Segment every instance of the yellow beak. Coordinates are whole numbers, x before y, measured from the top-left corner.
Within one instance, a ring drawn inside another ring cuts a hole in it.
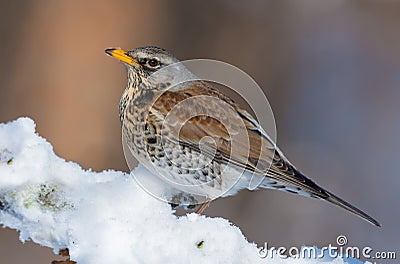
[[[134,64],[138,64],[137,60],[129,56],[124,50],[115,48],[110,48],[105,50],[106,54],[107,54],[123,62],[133,66]]]

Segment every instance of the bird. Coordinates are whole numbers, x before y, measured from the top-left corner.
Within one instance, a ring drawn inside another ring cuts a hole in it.
[[[127,71],[127,82],[119,104],[119,115],[125,142],[133,155],[145,168],[162,178],[162,184],[171,188],[171,204],[186,205],[197,202],[200,207],[196,212],[201,214],[215,198],[234,195],[244,189],[249,189],[249,183],[254,175],[262,180],[256,189],[274,189],[326,201],[342,208],[360,217],[374,225],[380,227],[380,223],[366,213],[317,184],[306,176],[291,163],[253,116],[232,99],[221,91],[215,84],[202,80],[196,79],[194,74],[177,59],[165,49],[153,46],[145,46],[126,51],[120,48],[109,48],[105,50],[106,54],[122,62]],[[208,197],[200,202],[196,199],[198,195]]]

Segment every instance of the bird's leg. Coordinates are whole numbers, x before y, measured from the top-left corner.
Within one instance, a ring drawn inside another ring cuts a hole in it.
[[[212,200],[211,199],[207,199],[196,211],[197,214],[202,214],[204,211],[210,204]]]

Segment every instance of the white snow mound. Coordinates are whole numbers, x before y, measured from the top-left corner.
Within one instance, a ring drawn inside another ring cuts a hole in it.
[[[227,220],[220,218],[213,218],[191,214],[180,217],[174,215],[170,205],[156,199],[140,188],[131,175],[123,172],[113,171],[94,172],[89,170],[83,170],[77,163],[69,162],[55,155],[52,145],[35,133],[35,123],[30,118],[20,118],[14,121],[0,125],[0,222],[3,226],[20,230],[20,241],[31,240],[41,245],[53,248],[55,253],[61,248],[69,248],[71,259],[81,264],[88,263],[262,263],[356,263],[355,260],[336,258],[310,259],[292,258],[261,258],[256,244],[248,242],[239,229]],[[140,166],[131,173],[138,174],[149,174],[147,170]]]

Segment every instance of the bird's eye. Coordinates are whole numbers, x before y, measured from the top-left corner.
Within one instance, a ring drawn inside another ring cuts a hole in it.
[[[148,60],[147,63],[150,67],[155,68],[159,66],[160,66],[160,62],[159,60],[155,58],[152,58]]]

